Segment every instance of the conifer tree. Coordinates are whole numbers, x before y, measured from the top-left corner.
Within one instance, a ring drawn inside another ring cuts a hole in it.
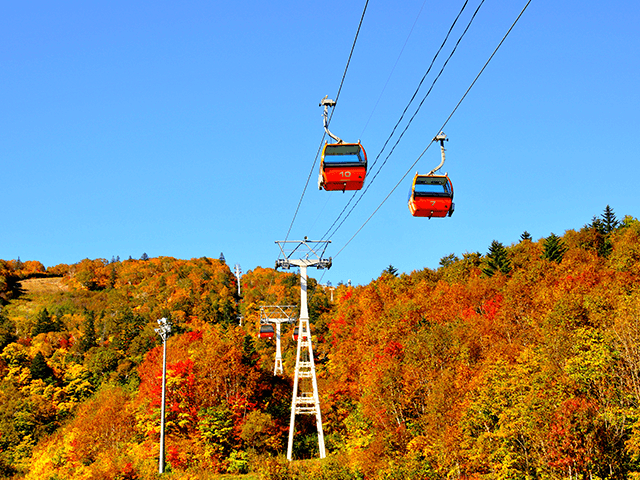
[[[397,268],[390,264],[382,273],[385,274],[389,274],[395,277],[397,277]]]
[[[603,213],[599,218],[594,215],[590,224],[587,225],[587,228],[593,228],[599,233],[603,235],[607,235],[614,231],[620,226],[620,222],[617,220],[612,208],[607,204]]]
[[[560,237],[552,233],[545,239],[544,248],[542,258],[559,263],[561,263],[564,255],[567,249]]]
[[[97,339],[95,329],[95,315],[93,311],[87,310],[85,312],[84,331],[79,343],[79,347],[80,352],[84,353],[88,351],[91,347],[97,346]]]
[[[458,261],[459,261],[459,258],[453,253],[441,258],[439,262],[439,266],[445,267],[453,264]]]
[[[619,222],[616,218],[612,208],[608,204],[605,208],[604,213],[601,215],[603,228],[605,234],[608,234],[615,230],[619,226]]]
[[[594,215],[590,224],[586,225],[586,227],[594,230],[598,233],[602,235],[603,235],[607,232],[605,232],[605,227],[601,219]]]
[[[132,309],[127,309],[116,316],[116,330],[113,342],[114,347],[123,354],[127,355],[132,343],[135,339],[142,331],[146,322],[142,316],[133,313]]]
[[[532,238],[531,234],[527,231],[525,230],[521,235],[521,241],[531,241],[532,239]]]
[[[46,361],[42,353],[39,350],[31,362],[30,370],[31,376],[34,380],[36,379],[47,380],[53,376],[53,371]]]
[[[117,274],[116,270],[115,265],[111,265],[110,273],[108,283],[109,288],[114,288],[116,283],[117,278]]]
[[[15,322],[9,319],[2,309],[0,307],[0,353],[4,348],[4,347],[16,341],[17,339]]]
[[[56,326],[49,313],[46,308],[39,311],[36,317],[35,325],[32,329],[32,337],[38,336],[38,334],[51,332],[56,330]]]
[[[498,271],[506,275],[511,271],[511,266],[510,261],[507,256],[507,250],[501,242],[495,240],[491,243],[487,257],[486,267],[482,270],[484,274],[491,277]]]

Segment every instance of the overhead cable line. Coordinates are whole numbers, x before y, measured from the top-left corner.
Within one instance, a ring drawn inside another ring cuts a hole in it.
[[[324,240],[326,238],[330,238],[329,235],[331,231],[336,224],[340,219],[358,193],[358,191],[354,191],[349,200],[338,215],[332,224],[323,235],[320,240]],[[335,231],[330,235],[332,236]],[[355,208],[355,203],[354,206]]]
[[[416,17],[408,35],[394,64],[376,102],[368,119],[363,128],[359,138],[362,138],[363,134],[372,118],[383,95],[396,68],[416,25],[421,14],[423,10],[427,0],[424,0],[419,12]]]
[[[443,131],[446,126],[461,104],[493,58],[506,39],[520,19],[528,7],[532,0],[528,0],[523,8],[508,30],[483,66],[463,95],[444,122],[438,131]],[[349,244],[379,210],[382,206],[404,180],[433,143],[432,140],[405,173],[389,193],[367,219],[339,251],[332,258],[336,258]]]
[[[461,9],[450,28],[443,42],[433,58],[429,67],[419,83],[417,88],[386,141],[369,168],[373,168],[400,123],[409,107],[415,98],[420,89],[423,82],[430,71],[439,54],[446,43],[457,21],[468,3],[468,0],[465,1]],[[425,0],[407,37],[396,62],[384,86],[368,120],[363,129],[364,132],[376,108],[402,54],[426,2]],[[358,192],[356,191],[350,196],[349,200],[332,224],[321,238],[323,240],[328,236],[333,228],[340,219],[356,196]],[[369,188],[367,186],[365,191]]]
[[[350,63],[356,44],[363,21],[368,6],[369,0],[366,0],[356,33],[340,84],[336,98],[336,104],[340,95],[346,76]],[[323,133],[322,139],[306,182],[292,220],[286,235],[285,242],[288,238],[296,218],[307,189],[310,180],[316,165],[318,156],[322,148],[326,133]],[[335,111],[335,107],[334,107],[329,118],[328,122],[329,124]]]
[[[389,141],[390,141],[399,125],[402,121],[407,111],[415,99],[424,81],[430,72],[439,55],[447,42],[452,31],[457,23],[458,20],[464,11],[468,3],[468,0],[465,1],[449,29],[442,43],[431,61],[430,65],[421,79],[415,91],[392,130],[373,162],[370,168],[373,168],[384,151]],[[465,31],[458,41],[456,47],[468,29],[475,15],[480,7],[477,8]],[[481,6],[484,0],[482,0]],[[449,57],[450,58],[453,52]]]
[[[484,1],[482,0],[474,12],[466,27],[458,39],[452,50],[426,93],[419,104],[382,163],[356,201],[346,215],[334,230],[329,234],[331,230],[338,221],[346,209],[343,210],[323,237],[331,238],[344,223],[366,193],[379,174],[381,170],[385,165],[420,110],[428,96],[429,96],[450,60],[455,53],[460,43],[468,31]],[[415,98],[429,72],[448,39],[449,36],[457,21],[467,5],[468,1],[465,2],[449,30],[442,44],[438,50],[425,74],[422,78],[417,89],[409,102],[385,143],[373,162],[372,167],[374,166],[398,127],[409,107]]]

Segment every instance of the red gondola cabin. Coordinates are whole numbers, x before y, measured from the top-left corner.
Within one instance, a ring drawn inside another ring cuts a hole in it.
[[[453,202],[453,187],[451,181],[447,175],[422,175],[416,174],[413,180],[412,187],[410,192],[408,205],[411,213],[414,217],[437,217],[442,218],[453,214],[455,206]]]
[[[297,342],[299,335],[299,328],[297,325],[294,329],[292,336],[295,342],[296,340]],[[303,337],[303,341],[305,338],[307,337]]]
[[[343,143],[325,144],[322,154],[320,167],[319,188],[330,191],[360,190],[363,186],[366,174],[367,166],[367,161],[366,152],[359,142],[357,143]]]
[[[273,325],[269,324],[262,324],[260,328],[259,334],[259,338],[273,338],[275,334],[275,331]]]

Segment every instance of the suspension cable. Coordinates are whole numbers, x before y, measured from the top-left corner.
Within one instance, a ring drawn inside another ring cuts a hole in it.
[[[506,39],[522,16],[528,7],[532,0],[528,0],[523,8],[508,30],[483,66],[463,95],[444,122],[438,131],[443,131],[446,126],[477,81],[493,58]],[[337,257],[358,234],[371,219],[379,210],[382,206],[404,180],[433,143],[433,139],[431,141],[389,193],[367,219],[346,243],[336,254],[333,258]]]
[[[401,57],[414,30],[419,18],[421,15],[427,0],[423,0],[422,5],[418,13],[396,60],[379,95],[377,100],[360,134],[359,138],[362,138],[364,133],[365,132],[382,97],[393,75]]]
[[[315,168],[319,154],[322,148],[326,133],[324,133],[321,140],[319,148],[316,155],[299,201],[285,238],[285,241],[288,240],[289,236],[303,200],[310,180]],[[341,92],[351,60],[356,44],[368,5],[369,0],[366,0],[356,33],[345,68],[338,90],[335,100],[337,102]],[[334,107],[329,117],[327,124],[329,124],[335,111],[335,107]]]
[[[413,114],[408,121],[405,127],[388,153],[384,160],[356,201],[346,215],[330,235],[328,230],[323,237],[331,238],[336,233],[353,211],[374,182],[408,129],[441,76],[448,63],[456,51],[461,41],[468,31],[484,1],[482,0],[474,12],[465,29],[461,35],[426,93]],[[463,6],[451,27],[438,51],[434,57],[427,71],[421,80],[409,103],[406,107],[380,152],[371,166],[375,165],[378,159],[397,128],[409,107],[415,98],[424,80],[430,71],[434,63],[445,44],[458,19],[464,10],[468,2],[466,0]],[[339,217],[332,225],[329,230],[339,221]],[[346,206],[340,214],[340,217],[346,208]]]
[[[455,18],[446,35],[442,43],[431,61],[431,62],[425,73],[421,79],[416,89],[408,103],[404,109],[400,117],[394,126],[390,134],[386,140],[380,152],[378,153],[371,166],[373,168],[389,142],[393,136],[396,130],[403,119],[407,111],[415,99],[424,81],[430,72],[439,55],[447,42],[452,31],[457,23],[458,20],[466,8],[469,0],[466,0]]]
[[[465,9],[468,3],[468,0],[465,0],[464,4],[454,20],[440,47],[434,56],[426,72],[423,76],[418,85],[415,91],[392,130],[390,134],[383,145],[382,149],[380,151],[369,168],[372,169],[375,165],[377,161],[395,132],[398,126],[403,119],[405,114],[417,95],[426,77],[429,73],[439,55],[441,51],[445,45],[449,37],[459,18]],[[352,195],[346,205],[338,215],[334,221],[324,234],[321,239],[332,236],[344,222],[344,220],[340,224],[333,233],[330,233],[334,226],[338,223],[349,206],[356,196],[357,196],[358,192],[356,190]],[[361,194],[362,196],[368,190],[369,186],[378,174],[380,170],[379,169],[374,176],[373,179],[368,182],[367,186]],[[352,209],[353,210],[359,201],[358,200]],[[408,36],[405,42],[405,47],[407,42],[409,37]],[[373,111],[367,123],[367,125],[373,113]],[[415,21],[412,29],[412,31],[415,26]],[[352,213],[350,209],[349,214]],[[412,34],[410,32],[409,36]],[[416,20],[417,23],[417,17]],[[404,51],[404,45],[403,48]],[[394,67],[395,70],[395,64]],[[385,86],[386,89],[386,83]]]

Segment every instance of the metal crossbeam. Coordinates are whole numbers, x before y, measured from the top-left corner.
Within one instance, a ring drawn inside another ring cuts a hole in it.
[[[281,258],[276,259],[275,268],[281,268],[288,269],[292,267],[315,267],[321,269],[329,269],[332,264],[332,260],[330,256],[329,259],[322,258],[330,241],[314,241],[310,240],[306,237],[301,241],[276,241],[281,251]],[[291,258],[294,254],[303,257],[295,259]]]

